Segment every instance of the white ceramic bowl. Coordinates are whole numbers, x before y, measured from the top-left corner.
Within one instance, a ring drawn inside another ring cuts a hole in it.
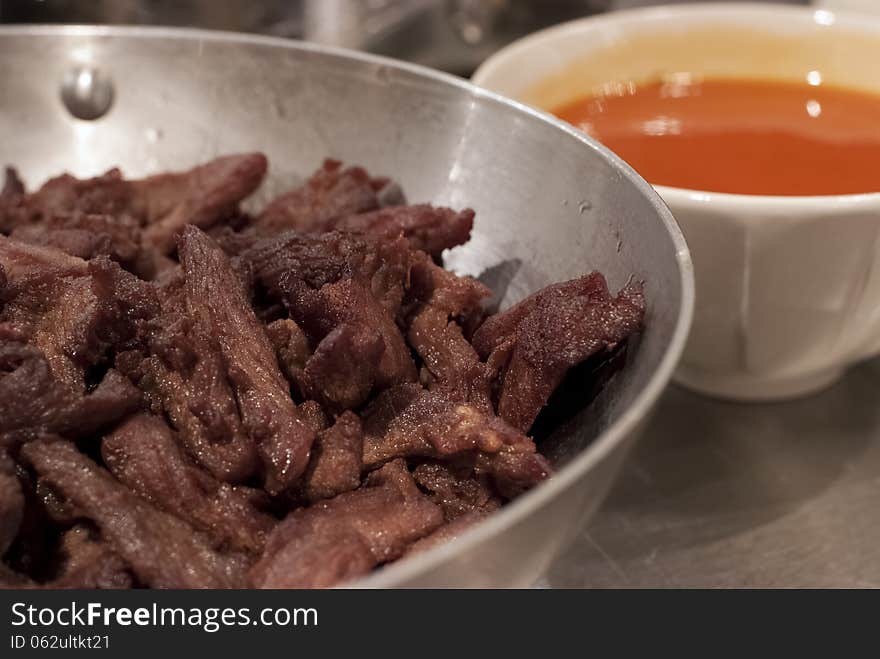
[[[791,397],[812,392],[835,381],[850,364],[880,352],[880,194],[798,197],[722,194],[656,186],[681,226],[692,252],[697,284],[697,306],[692,332],[677,378],[691,388],[728,398],[755,400]],[[880,93],[880,18],[799,7],[730,3],[662,7],[614,13],[567,23],[526,37],[489,58],[473,76],[476,83],[548,111],[611,82],[656,79],[659,75],[686,72],[709,76],[818,81]]]

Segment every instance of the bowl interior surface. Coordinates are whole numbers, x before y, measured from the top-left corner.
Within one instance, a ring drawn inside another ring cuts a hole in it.
[[[504,307],[545,285],[599,269],[616,291],[633,277],[644,280],[648,302],[647,329],[628,357],[629,363],[593,405],[554,436],[559,474],[456,542],[462,548],[535,509],[573,479],[581,478],[639,423],[668,380],[681,351],[690,321],[693,293],[688,251],[675,223],[652,189],[609,151],[554,120],[454,78],[385,59],[266,38],[194,31],[133,28],[0,28],[0,133],[5,161],[16,165],[31,188],[63,170],[85,177],[118,165],[127,176],[140,176],[168,169],[182,169],[221,154],[260,149],[270,158],[270,172],[255,204],[298,183],[330,155],[398,180],[411,202],[425,201],[477,210],[476,226],[471,243],[448,254],[447,265],[458,272],[479,276],[499,292]],[[93,66],[112,81],[115,101],[107,114],[93,122],[74,119],[60,100],[60,83],[69,69]],[[427,565],[444,557],[435,550],[409,562]],[[393,567],[387,570],[382,585],[400,584]]]

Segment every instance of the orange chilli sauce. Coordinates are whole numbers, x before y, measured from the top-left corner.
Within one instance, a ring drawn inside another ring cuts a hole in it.
[[[697,79],[687,74],[674,74],[661,81],[640,85],[629,83],[611,84],[603,94],[583,98],[554,110],[556,115],[596,137],[628,162],[650,183],[704,191],[768,195],[829,195],[880,191],[880,97],[869,93],[821,84],[819,72],[811,72],[804,83],[729,79]]]

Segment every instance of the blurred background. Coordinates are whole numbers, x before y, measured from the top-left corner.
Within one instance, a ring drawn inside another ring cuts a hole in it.
[[[569,19],[622,8],[673,3],[650,0],[181,0],[0,0],[0,23],[90,23],[168,25],[251,32],[305,40],[375,52],[423,64],[468,77],[487,56],[511,41],[532,31]],[[777,0],[785,4],[810,4],[808,0]]]

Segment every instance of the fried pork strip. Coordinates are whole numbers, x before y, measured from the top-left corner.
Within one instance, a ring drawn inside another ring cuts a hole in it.
[[[598,387],[629,336],[641,328],[645,305],[640,284],[630,284],[614,297],[599,273],[547,287],[501,313],[485,318],[486,286],[441,268],[442,253],[469,240],[475,213],[424,204],[407,205],[395,184],[330,159],[304,183],[251,216],[238,206],[266,175],[266,159],[261,153],[223,157],[189,170],[126,181],[117,169],[91,179],[58,176],[30,194],[15,171],[8,169],[0,195],[0,557],[0,585],[25,588],[232,587],[328,587],[459,536],[510,499],[548,478],[552,469],[527,433],[568,370],[589,358]]]
[[[581,278],[550,286],[534,294],[506,311],[487,318],[473,336],[473,345],[483,358],[503,364],[497,407],[499,415],[515,427],[526,432],[569,369],[599,351],[612,349],[641,327],[645,307],[642,289],[639,284],[630,284],[614,298],[609,292],[604,277],[594,272]]]
[[[131,417],[104,438],[101,447],[103,460],[109,471],[121,483],[159,508],[178,517],[206,535],[219,547],[254,553],[260,553],[268,531],[274,526],[275,520],[254,506],[257,493],[241,487],[234,487],[216,480],[208,473],[189,462],[167,424],[159,418],[149,414],[139,414]]]
[[[130,567],[141,583],[156,588],[233,588],[245,585],[243,557],[233,554],[221,554],[215,550],[207,539],[178,518],[158,510],[132,492],[76,449],[70,442],[51,438],[42,438],[28,443],[21,449],[22,457],[36,472],[40,479],[77,509],[81,516],[92,521],[115,550]]]
[[[275,353],[263,327],[254,314],[242,284],[222,250],[207,236],[194,226],[188,226],[182,236],[178,250],[185,275],[186,306],[189,316],[206,332],[210,332],[223,359],[227,375],[235,393],[243,428],[256,444],[265,472],[267,492],[277,493],[291,486],[305,470],[315,434],[301,417],[289,393],[288,385],[279,369]]]
[[[365,574],[375,566],[401,556],[410,544],[425,536],[443,523],[442,510],[426,498],[419,490],[402,460],[388,464],[370,476],[365,487],[292,512],[270,535],[264,556],[254,566],[251,572],[252,583],[261,588],[308,588],[329,587],[341,581]]]

